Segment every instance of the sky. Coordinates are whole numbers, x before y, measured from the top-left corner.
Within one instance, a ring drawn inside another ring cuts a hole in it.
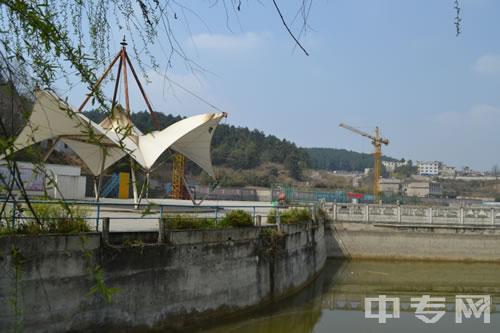
[[[151,82],[144,85],[156,111],[186,116],[215,111],[207,102],[228,113],[227,124],[258,129],[291,141],[302,147],[321,147],[342,148],[363,152],[373,151],[369,140],[339,127],[341,122],[371,133],[377,125],[391,144],[383,148],[384,155],[415,160],[438,160],[458,168],[466,166],[481,170],[490,170],[500,159],[500,0],[461,0],[462,33],[456,37],[454,1],[448,0],[314,0],[308,20],[309,29],[300,39],[310,55],[306,56],[296,48],[288,35],[270,1],[244,1],[237,17],[231,13],[228,20],[220,2],[212,7],[210,3],[191,0],[186,2],[198,15],[180,16],[175,28],[177,38],[187,55],[205,69],[205,73],[191,72],[182,61],[175,61],[169,72],[170,78],[204,100],[195,97],[181,89],[167,85],[162,74],[146,68]],[[286,18],[291,21],[298,7],[298,1],[281,0],[282,9]],[[78,85],[67,94],[72,105],[79,105],[86,88]],[[137,90],[131,89],[133,110],[145,109]],[[161,66],[167,66],[159,43],[150,49]],[[292,27],[295,32],[301,30],[297,20]],[[117,49],[122,32],[116,30]]]

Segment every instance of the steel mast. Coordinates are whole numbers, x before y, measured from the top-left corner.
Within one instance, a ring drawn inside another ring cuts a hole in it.
[[[376,203],[380,198],[380,187],[381,165],[382,149],[382,145],[389,145],[389,140],[381,137],[379,127],[376,127],[374,135],[369,134],[353,127],[342,123],[339,126],[346,129],[365,137],[371,139],[374,150],[373,157],[374,155],[374,169],[373,192]]]

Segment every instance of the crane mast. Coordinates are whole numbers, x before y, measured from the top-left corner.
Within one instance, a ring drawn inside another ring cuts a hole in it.
[[[389,140],[381,137],[379,127],[376,127],[374,135],[369,134],[358,129],[342,123],[339,126],[362,136],[369,138],[371,142],[374,147],[374,151],[373,156],[374,156],[373,181],[373,192],[375,201],[379,201],[380,197],[380,187],[381,165],[382,149],[382,145],[389,145]]]
[[[181,153],[176,153],[173,155],[172,176],[172,190],[171,197],[174,199],[184,199],[184,184],[185,162],[185,158]]]

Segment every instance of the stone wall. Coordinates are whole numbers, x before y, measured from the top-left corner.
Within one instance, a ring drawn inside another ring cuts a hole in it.
[[[500,229],[494,226],[476,226],[416,225],[364,223],[337,221],[325,226],[325,240],[329,257],[344,258],[353,258],[423,260],[476,261],[500,261]]]
[[[114,329],[139,329],[155,327],[184,327],[215,319],[260,305],[288,295],[307,284],[322,268],[326,259],[323,225],[307,223],[299,226],[284,226],[284,233],[280,236],[269,230],[262,233],[257,228],[201,231],[189,230],[169,232],[169,244],[151,244],[143,241],[153,239],[154,234],[128,236],[122,233],[109,236],[113,245],[103,245],[100,234],[92,233],[81,236],[77,235],[9,236],[0,237],[0,331],[11,331],[17,326],[26,332],[54,332],[87,330],[106,331]],[[106,293],[112,294],[111,303],[106,301]],[[126,240],[126,245],[118,245],[121,239]]]

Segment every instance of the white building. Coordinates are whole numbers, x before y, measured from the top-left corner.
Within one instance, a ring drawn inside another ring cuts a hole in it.
[[[451,166],[449,166],[442,164],[440,169],[439,172],[440,176],[448,177],[452,177],[456,176],[456,168]]]
[[[25,162],[17,162],[17,166],[19,171],[19,176],[28,195],[35,196],[43,196],[46,192],[51,198],[80,199],[84,199],[86,190],[86,177],[81,176],[81,167],[77,166],[50,164],[44,164],[45,170],[41,170],[31,163]],[[7,166],[4,161],[0,161],[0,175],[9,183],[12,176],[11,171]],[[12,190],[17,193],[20,190],[15,186]]]
[[[399,161],[382,161],[382,164],[388,172],[395,172],[393,171],[397,168],[408,164],[408,161],[403,162]]]
[[[418,161],[417,164],[418,170],[418,174],[420,175],[437,176],[439,173],[440,166],[442,163],[438,161]]]

